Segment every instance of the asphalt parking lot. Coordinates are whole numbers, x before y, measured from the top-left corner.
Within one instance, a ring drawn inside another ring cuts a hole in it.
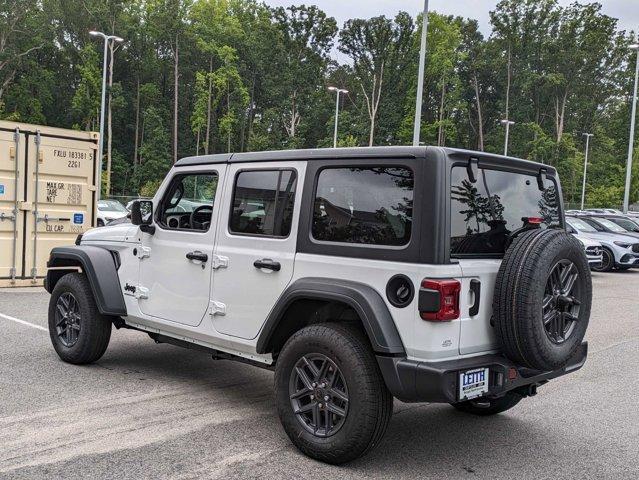
[[[587,339],[591,342],[589,360],[581,371],[554,381],[539,389],[539,394],[506,413],[492,418],[469,417],[445,405],[395,403],[394,417],[382,445],[366,457],[343,467],[327,466],[302,456],[289,442],[278,422],[272,391],[273,373],[233,362],[212,360],[207,355],[167,345],[155,345],[145,334],[115,329],[107,353],[96,365],[80,367],[63,364],[53,352],[45,326],[48,294],[40,289],[0,290],[0,478],[128,479],[157,478],[257,478],[342,479],[361,478],[491,478],[639,478],[639,271],[593,275],[594,294],[593,311]]]

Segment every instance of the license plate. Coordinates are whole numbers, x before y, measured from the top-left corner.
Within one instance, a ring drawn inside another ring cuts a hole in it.
[[[467,400],[483,396],[489,391],[489,368],[479,368],[459,373],[459,400]]]

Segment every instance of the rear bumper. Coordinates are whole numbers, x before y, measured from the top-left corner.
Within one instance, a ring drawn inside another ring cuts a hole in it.
[[[499,397],[510,391],[517,389],[525,394],[531,386],[538,386],[552,379],[580,369],[586,362],[588,345],[585,341],[577,350],[566,366],[558,370],[547,372],[534,371],[517,365],[501,355],[486,355],[443,362],[422,362],[395,357],[378,356],[377,360],[388,388],[395,397],[405,402],[457,403],[459,372],[487,366],[490,370],[489,397]],[[512,368],[517,372],[515,378],[509,380],[509,372]]]

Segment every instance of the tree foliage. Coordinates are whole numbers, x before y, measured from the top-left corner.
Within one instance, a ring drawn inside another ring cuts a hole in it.
[[[335,98],[328,85],[349,90],[341,97],[338,145],[347,146],[410,144],[412,137],[419,46],[423,19],[401,11],[393,18],[350,19],[341,27],[317,6],[294,5],[287,8],[271,8],[255,0],[0,0],[0,118],[82,129],[97,129],[102,69],[102,41],[87,34],[94,29],[126,39],[114,52],[113,77],[109,91],[112,131],[110,195],[150,194],[177,156],[219,152],[332,146]],[[583,132],[592,133],[585,203],[593,205],[620,205],[623,193],[634,60],[628,47],[636,35],[619,30],[616,19],[603,14],[599,2],[560,6],[556,0],[501,0],[490,14],[492,33],[483,35],[476,20],[430,13],[421,138],[428,144],[501,152],[504,142],[503,118],[513,120],[508,151],[513,155],[550,164],[560,171],[564,198],[571,205],[580,201],[584,154]],[[631,194],[631,201],[639,199],[639,150]],[[339,50],[341,63],[332,57]]]

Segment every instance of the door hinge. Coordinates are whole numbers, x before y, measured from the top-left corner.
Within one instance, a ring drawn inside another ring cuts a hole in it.
[[[227,268],[229,264],[229,258],[224,256],[217,255],[213,255],[212,258],[212,268],[215,269],[223,268]]]
[[[222,316],[226,315],[226,305],[223,303],[214,301],[210,301],[210,306],[209,315],[214,316]]]
[[[151,253],[151,248],[149,247],[144,247],[142,246],[138,248],[138,255],[137,255],[140,260],[146,258],[150,257]]]

